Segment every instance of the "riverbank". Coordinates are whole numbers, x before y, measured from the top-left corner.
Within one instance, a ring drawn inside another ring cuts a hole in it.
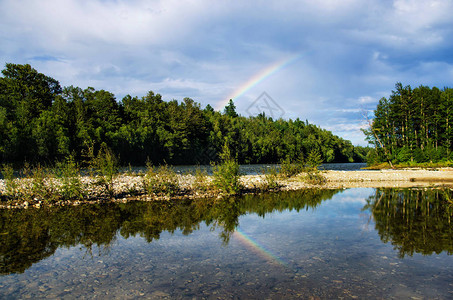
[[[266,175],[244,175],[239,178],[243,188],[243,193],[275,192],[281,190],[297,190],[309,188],[317,188],[330,189],[368,187],[377,188],[383,187],[390,188],[417,187],[441,187],[446,186],[453,187],[453,168],[441,168],[436,170],[414,169],[394,170],[390,169],[367,171],[320,171],[320,175],[325,178],[325,182],[321,184],[313,184],[306,181],[304,174],[284,179],[277,179],[278,188],[269,188]],[[190,174],[184,175],[176,175],[179,189],[171,194],[147,194],[143,185],[143,176],[136,174],[120,174],[113,181],[113,197],[107,196],[103,186],[98,184],[99,179],[87,176],[81,177],[85,197],[75,200],[62,200],[54,201],[36,198],[4,201],[0,204],[0,208],[26,208],[31,207],[77,205],[84,203],[96,203],[108,201],[116,202],[139,201],[175,201],[187,199],[206,198],[220,199],[226,197],[211,186],[212,176],[205,176],[201,184],[198,177]],[[17,185],[25,190],[31,187],[31,179],[16,179]],[[45,183],[48,187],[54,187],[59,185],[58,179],[52,178]],[[0,192],[3,196],[6,192],[6,180],[0,180]]]
[[[323,184],[311,184],[304,181],[301,175],[278,181],[281,185],[281,189],[286,190],[296,190],[306,188],[324,188],[328,189],[369,187],[372,188],[401,188],[408,187],[449,186],[453,187],[453,168],[443,168],[435,170],[417,169],[404,169],[396,170],[390,169],[367,171],[321,171],[320,173],[327,181]],[[250,186],[257,185],[264,177],[257,175],[248,175],[241,178],[242,182]]]
[[[327,182],[326,186],[329,188],[345,188],[368,187],[372,187],[376,188],[383,187],[412,187],[453,185],[453,168],[441,168],[439,169],[400,169],[396,170],[390,169],[362,171],[327,171],[322,173],[326,178]]]

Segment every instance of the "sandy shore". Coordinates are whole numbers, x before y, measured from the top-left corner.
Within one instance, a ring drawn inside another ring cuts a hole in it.
[[[453,185],[453,168],[443,168],[438,170],[415,169],[391,170],[392,169],[367,171],[326,171],[322,173],[327,179],[327,184],[330,188],[343,187],[349,188],[350,187],[413,187],[437,185]]]
[[[392,169],[381,170],[341,171],[322,171],[321,174],[325,177],[327,182],[322,185],[312,185],[304,182],[301,175],[291,178],[279,181],[284,190],[295,190],[305,188],[318,187],[334,189],[335,188],[380,187],[412,187],[435,186],[453,186],[453,168],[443,168],[438,170],[413,169],[391,170]],[[241,177],[241,181],[248,187],[253,187],[253,185],[257,185],[265,179],[260,175],[247,175]]]

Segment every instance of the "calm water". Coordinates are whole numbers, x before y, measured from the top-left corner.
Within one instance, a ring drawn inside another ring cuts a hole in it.
[[[368,165],[365,163],[327,163],[320,165],[319,170],[338,170],[349,171],[360,170]],[[270,168],[279,168],[279,164],[250,164],[248,165],[240,165],[239,169],[241,174],[247,175],[251,175],[262,174],[266,170]],[[180,165],[178,166],[173,166],[174,170],[179,173],[192,173],[199,169],[207,171],[208,174],[212,174],[212,167],[209,165]],[[131,171],[138,172],[146,172],[146,167],[145,166],[141,167],[133,167]],[[121,171],[125,172],[129,170],[129,168],[123,168]]]
[[[56,209],[1,211],[0,228],[0,298],[121,298],[227,298],[256,299],[307,298],[431,298],[453,298],[453,228],[451,222],[453,209],[444,198],[452,197],[451,192],[440,190],[398,189],[350,189],[346,190],[312,190],[245,197],[214,203],[205,200],[175,204],[136,203],[82,206]]]

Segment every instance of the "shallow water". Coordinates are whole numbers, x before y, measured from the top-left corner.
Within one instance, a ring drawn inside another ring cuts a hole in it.
[[[78,297],[117,298],[254,298],[258,299],[305,298],[315,297],[326,298],[453,298],[453,231],[450,221],[453,210],[445,201],[446,191],[410,189],[350,189],[346,190],[311,190],[245,197],[214,203],[205,200],[175,204],[137,203],[82,206],[56,209],[1,211],[0,242],[1,259],[0,298],[74,298]]]

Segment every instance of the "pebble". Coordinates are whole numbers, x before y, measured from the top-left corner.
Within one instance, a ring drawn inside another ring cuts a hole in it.
[[[320,174],[325,177],[327,182],[322,185],[314,185],[308,184],[302,180],[300,176],[278,181],[281,186],[280,190],[296,190],[308,188],[329,188],[333,189],[340,188],[365,187],[409,187],[430,186],[437,180],[441,181],[449,178],[453,178],[453,169],[439,169],[443,172],[427,170],[389,170],[367,171],[321,171]],[[139,176],[132,176],[123,174],[115,178],[114,183],[114,192],[118,195],[124,195],[116,201],[121,202],[126,202],[132,200],[146,200],[150,201],[153,197],[158,200],[173,200],[166,196],[158,197],[154,195],[151,197],[144,194],[143,183],[143,177]],[[192,175],[185,175],[177,174],[180,187],[180,193],[172,198],[176,199],[213,198],[220,199],[224,196],[214,191],[207,191],[205,192],[192,189],[196,178]],[[96,179],[88,176],[80,178],[85,187],[91,202],[99,202],[99,196],[104,197],[102,187],[95,184]],[[241,184],[247,189],[254,191],[259,191],[259,187],[265,183],[264,175],[245,175],[240,177]],[[42,200],[35,198],[33,200],[36,204],[30,203],[26,201],[21,205],[0,205],[0,208],[7,208],[18,207],[27,208],[31,205],[37,208],[43,207]],[[70,201],[62,201],[57,205],[80,205],[82,201],[75,201],[71,203]],[[5,184],[4,180],[0,180],[0,193],[5,192]],[[21,181],[25,188],[29,183],[29,179],[22,179]],[[53,179],[50,183],[58,186],[59,184],[57,179]],[[212,181],[212,176],[208,176],[206,182]],[[138,196],[130,196],[132,190]]]

